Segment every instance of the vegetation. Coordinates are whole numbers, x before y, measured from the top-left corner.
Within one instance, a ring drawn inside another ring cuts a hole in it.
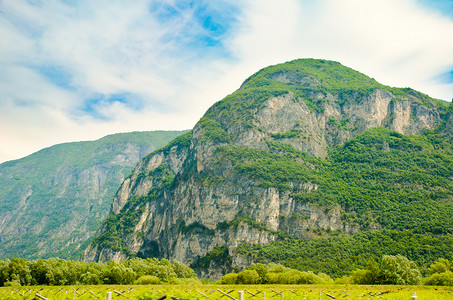
[[[272,187],[284,192],[289,191],[294,198],[301,202],[306,202],[329,208],[339,205],[343,208],[343,219],[345,223],[365,230],[372,227],[400,230],[410,230],[417,233],[453,234],[453,221],[450,217],[453,213],[453,202],[444,200],[453,198],[453,155],[451,137],[426,132],[425,136],[405,136],[384,128],[376,128],[367,131],[342,145],[332,149],[327,160],[323,161],[303,153],[284,143],[269,142],[270,150],[262,150],[240,146],[226,145],[218,146],[217,151],[219,161],[229,161],[237,174],[251,178],[260,186],[265,188]],[[298,190],[298,183],[315,183],[319,188],[309,193],[303,190]]]
[[[227,293],[232,297],[239,299],[239,291],[245,291],[245,299],[263,299],[265,293],[266,299],[281,298],[292,300],[301,299],[331,299],[331,295],[337,299],[348,298],[354,299],[363,298],[375,298],[388,300],[405,299],[410,299],[415,292],[419,299],[446,300],[452,298],[453,292],[450,288],[442,287],[406,286],[369,286],[347,285],[271,285],[267,286],[257,285],[184,285],[163,285],[143,286],[136,285],[132,286],[109,285],[99,286],[79,286],[17,287],[0,287],[0,298],[11,300],[31,299],[37,295],[50,299],[74,299],[81,300],[97,298],[105,299],[108,292],[112,293],[114,299],[118,298],[143,300],[158,299],[164,296],[168,299],[200,299],[225,300],[226,296],[222,293]]]
[[[92,234],[98,229],[102,219],[106,217],[115,192],[121,182],[130,172],[139,159],[151,151],[164,145],[183,132],[179,131],[156,131],[152,132],[135,132],[110,135],[95,141],[59,144],[42,150],[24,158],[0,164],[0,216],[4,222],[0,246],[0,258],[20,257],[34,259],[56,256],[63,258],[78,258],[91,239],[86,240],[87,235]],[[127,157],[132,145],[137,153],[135,158]]]
[[[424,275],[431,264],[439,257],[453,259],[453,238],[446,236],[433,236],[422,234],[418,234],[408,231],[384,230],[372,230],[349,235],[334,231],[325,234],[327,236],[309,240],[290,238],[261,245],[259,244],[249,245],[243,244],[238,247],[238,254],[246,256],[251,256],[255,261],[263,263],[272,262],[280,263],[288,267],[300,270],[311,270],[324,273],[336,278],[351,274],[354,270],[366,268],[370,258],[378,262],[383,255],[396,255],[400,254],[407,257],[421,267]]]
[[[171,283],[176,284],[184,282],[184,280],[195,279],[196,275],[193,270],[177,261],[171,262],[165,259],[160,260],[152,258],[144,259],[140,259],[136,258],[118,263],[112,262],[106,263],[92,263],[69,261],[54,258],[34,261],[30,261],[19,258],[0,260],[0,286],[19,286],[42,285],[75,285],[84,284],[88,285],[107,284],[152,284]]]
[[[223,284],[318,284],[333,283],[333,280],[327,275],[322,273],[317,275],[311,272],[304,272],[285,267],[282,265],[273,263],[267,264],[259,264],[251,264],[248,268],[238,273],[229,273],[223,276],[222,281]]]
[[[164,191],[189,182],[200,187],[200,195],[209,190],[215,197],[218,187],[237,197],[239,208],[234,220],[217,224],[216,230],[234,230],[243,224],[273,236],[277,240],[265,245],[240,245],[237,252],[260,263],[277,262],[292,270],[297,283],[307,280],[306,269],[334,277],[348,276],[355,271],[358,279],[367,274],[369,260],[379,261],[377,276],[373,282],[384,283],[384,275],[391,265],[406,266],[412,271],[410,260],[421,267],[421,274],[426,275],[430,264],[439,257],[453,258],[453,161],[452,136],[448,121],[451,117],[453,106],[409,89],[389,88],[360,73],[334,62],[319,60],[298,60],[264,69],[247,79],[240,89],[211,107],[193,131],[174,141],[162,151],[173,151],[180,144],[188,154],[181,173],[167,176],[170,185],[162,185]],[[360,133],[353,116],[325,118],[326,128],[334,133],[341,129],[355,137],[342,145],[329,148],[326,158],[318,158],[294,148],[291,144],[305,138],[308,142],[319,137],[304,131],[302,124],[278,133],[270,133],[259,127],[256,118],[268,98],[290,94],[295,96],[291,100],[309,107],[315,117],[323,118],[322,112],[327,103],[340,108],[344,105],[364,101],[378,89],[391,92],[393,104],[405,100],[423,103],[426,108],[433,108],[440,114],[441,122],[436,130],[427,130],[421,135],[403,135],[383,127],[371,129]],[[270,230],[264,222],[258,222],[249,208],[258,208],[259,198],[269,187],[294,199],[298,208],[307,205],[325,212],[340,212],[343,231],[335,231],[328,227],[318,228],[309,227],[294,233],[291,229],[291,219],[304,222],[309,216],[298,213],[280,217],[278,230]],[[131,256],[119,237],[133,228],[138,212],[131,203],[103,229],[113,237],[111,246]],[[191,232],[213,235],[214,230],[206,228],[200,221],[186,224],[182,215],[168,232],[184,234]],[[199,270],[208,267],[218,259],[228,265],[231,261],[226,248],[217,248],[191,266]],[[226,282],[256,282],[261,280],[259,269],[225,277]],[[160,190],[152,190],[152,198],[133,198],[130,203],[152,202],[161,197]],[[413,282],[401,277],[385,279],[389,282]],[[408,258],[404,259],[381,258],[385,255],[396,256],[400,254]],[[260,137],[252,140],[258,144],[242,142],[255,134]],[[191,153],[188,145],[199,146],[197,154]],[[442,272],[432,276],[448,276]],[[190,198],[191,188],[185,190]],[[102,236],[95,242],[102,242]],[[210,147],[203,148],[204,143]]]
[[[159,198],[164,193],[170,189],[173,184],[175,177],[174,173],[167,164],[161,164],[157,168],[142,175],[142,176],[153,180],[153,188],[149,191],[147,196],[136,197],[128,201],[123,207],[118,214],[110,213],[106,219],[101,223],[101,230],[102,234],[95,238],[93,242],[103,248],[107,248],[124,253],[130,257],[135,257],[135,254],[130,252],[122,237],[127,234],[132,233],[132,230],[139,221],[139,219],[145,208],[146,203],[152,202]]]
[[[357,270],[352,273],[352,282],[358,284],[383,284],[406,285],[416,285],[421,283],[421,274],[414,262],[408,260],[406,257],[399,255],[394,256],[384,255],[380,265],[376,263],[373,259],[370,259],[368,263],[368,268],[365,270]]]
[[[378,89],[389,91],[399,99],[410,99],[424,104],[429,107],[436,106],[441,110],[448,110],[448,103],[441,101],[435,100],[426,95],[408,88],[393,88],[381,84],[372,78],[350,68],[343,66],[338,62],[314,59],[299,59],[288,62],[264,68],[248,78],[242,85],[240,89],[218,102],[207,111],[205,117],[216,121],[221,124],[223,128],[244,126],[249,127],[255,127],[253,122],[255,113],[263,107],[263,103],[271,97],[281,96],[290,93],[294,95],[297,101],[303,102],[312,111],[322,113],[329,97],[316,97],[316,95],[336,95],[335,103],[341,105],[351,102],[360,102],[364,97],[368,96]],[[347,120],[341,120],[339,125],[345,127]],[[296,132],[290,132],[283,135],[296,136]],[[275,138],[283,138],[282,135]]]
[[[429,277],[424,279],[424,284],[427,285],[453,286],[453,261],[451,262],[444,258],[440,258],[434,263],[430,267],[428,271],[430,275]]]

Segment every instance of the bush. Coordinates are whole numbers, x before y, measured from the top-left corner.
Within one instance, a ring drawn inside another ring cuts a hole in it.
[[[281,284],[296,284],[300,283],[303,279],[301,278],[303,277],[302,272],[293,269],[282,273],[279,273],[278,279],[278,283]]]
[[[224,275],[222,279],[222,283],[225,284],[236,284],[238,281],[238,274],[234,273],[229,273],[225,275]]]
[[[451,264],[448,260],[444,258],[440,258],[434,263],[430,265],[429,272],[431,274],[439,273],[443,273],[449,271],[451,271]]]
[[[268,272],[266,275],[266,282],[270,284],[278,284],[280,280],[279,276],[280,274],[281,273]]]
[[[260,278],[260,277],[257,271],[255,270],[244,270],[238,274],[237,281],[238,283],[245,284],[256,284],[259,282]]]
[[[453,286],[453,272],[449,271],[441,273],[436,273],[425,279],[424,282],[425,285],[447,286]]]
[[[372,274],[373,273],[369,270],[364,270],[360,269],[352,272],[351,277],[351,279],[352,283],[357,284],[364,284],[362,285],[371,284],[375,284],[378,282],[375,282],[374,277]]]
[[[334,280],[328,275],[324,273],[319,273],[316,275],[324,281],[324,283],[334,283]]]
[[[324,279],[311,272],[301,272],[301,276],[298,283],[301,284],[320,284],[325,283]]]
[[[352,278],[352,276],[342,276],[342,277],[335,279],[335,284],[340,284],[344,285],[353,283]]]
[[[135,284],[143,285],[154,284],[160,284],[161,282],[161,281],[157,276],[149,275],[145,275],[140,277],[135,281]]]
[[[16,279],[14,280],[4,282],[4,286],[7,287],[20,287],[21,285],[20,280]]]

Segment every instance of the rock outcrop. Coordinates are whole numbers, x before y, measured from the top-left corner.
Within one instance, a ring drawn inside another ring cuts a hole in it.
[[[294,166],[308,173],[316,168],[314,161],[327,157],[329,148],[342,144],[370,128],[385,127],[402,134],[420,134],[426,129],[435,129],[442,121],[441,111],[448,105],[409,89],[389,88],[360,73],[334,62],[318,60],[297,60],[284,64],[266,68],[247,79],[239,90],[214,105],[189,133],[144,158],[120,187],[114,199],[110,214],[99,230],[96,239],[85,252],[83,259],[89,261],[103,261],[127,258],[131,256],[148,257],[166,257],[194,266],[217,249],[225,249],[231,259],[224,262],[224,270],[244,267],[251,262],[249,258],[236,255],[236,248],[243,243],[267,243],[285,235],[309,239],[315,237],[316,229],[335,230],[352,233],[363,229],[359,225],[347,222],[341,215],[345,208],[338,205],[328,206],[297,199],[318,190],[318,184],[307,179],[288,177],[287,172]],[[198,269],[200,275],[219,278],[221,267]],[[290,149],[294,155],[281,155],[283,149]],[[273,155],[277,158],[271,162],[265,160]],[[268,172],[275,172],[272,178],[267,178]],[[267,169],[271,163],[274,169]]]
[[[56,145],[21,159],[0,164],[0,257],[20,257],[32,259],[55,256],[63,258],[79,259],[82,249],[86,248],[89,238],[93,236],[103,219],[107,216],[113,197],[119,185],[133,168],[146,154],[164,145],[183,132],[134,132],[108,136],[96,141],[71,143]]]

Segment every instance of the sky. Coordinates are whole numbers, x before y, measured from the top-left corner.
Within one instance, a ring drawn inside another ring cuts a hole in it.
[[[153,0],[123,1],[119,0],[0,0],[0,162],[17,159],[58,143],[98,139],[112,133],[136,131],[191,129],[210,106],[236,90],[245,79],[263,67],[299,58],[318,58],[334,60],[374,78],[384,84],[397,87],[410,87],[436,98],[449,101],[453,98],[453,0],[229,0],[201,0],[197,1]]]

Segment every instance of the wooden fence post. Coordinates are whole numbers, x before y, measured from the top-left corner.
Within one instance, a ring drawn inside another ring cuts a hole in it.
[[[112,300],[112,292],[108,291],[110,292],[107,292],[107,296],[106,300]]]
[[[239,295],[239,300],[244,300],[244,291],[242,290],[240,290],[238,291]]]

